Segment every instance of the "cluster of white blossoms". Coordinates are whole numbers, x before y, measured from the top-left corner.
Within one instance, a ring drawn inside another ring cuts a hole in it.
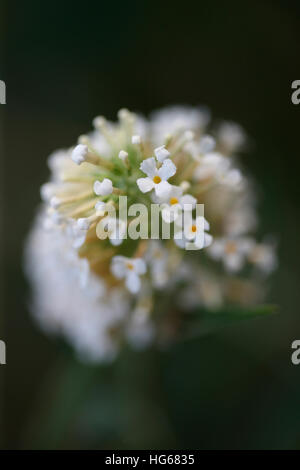
[[[164,344],[180,335],[183,318],[180,312],[196,306],[215,309],[227,304],[250,304],[261,300],[264,290],[261,279],[275,268],[274,244],[270,242],[256,242],[253,236],[257,223],[253,193],[249,182],[240,171],[236,155],[246,142],[244,132],[237,124],[225,122],[216,127],[209,127],[210,117],[208,110],[203,108],[171,107],[156,112],[147,120],[124,109],[119,111],[117,124],[100,117],[94,119],[94,132],[79,137],[77,145],[69,149],[56,152],[49,157],[50,181],[42,186],[41,195],[43,202],[26,247],[26,268],[33,285],[33,311],[45,330],[63,334],[74,346],[83,359],[98,361],[114,359],[124,341],[140,349],[151,343]],[[173,236],[165,237],[161,234],[153,240],[151,222],[147,227],[148,237],[126,237],[128,225],[137,222],[137,217],[129,217],[126,221],[118,217],[120,196],[127,196],[128,206],[139,203],[149,208],[159,203],[159,217],[162,223],[172,228]],[[183,227],[183,216],[187,207],[189,212],[189,225]],[[204,204],[205,216],[197,214],[197,204]],[[109,215],[111,208],[118,214],[114,224]],[[107,238],[101,239],[98,231],[106,232]],[[196,249],[189,251],[185,249],[187,243]]]

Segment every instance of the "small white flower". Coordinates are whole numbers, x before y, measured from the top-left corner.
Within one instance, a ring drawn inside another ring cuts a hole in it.
[[[105,196],[110,194],[113,192],[113,188],[112,181],[109,179],[105,178],[102,182],[98,181],[97,180],[94,184],[94,192],[99,196]]]
[[[231,169],[225,174],[224,174],[222,182],[227,185],[233,187],[238,187],[242,183],[243,179],[241,171],[239,169],[233,168],[235,169]]]
[[[244,238],[223,238],[215,239],[214,242],[209,249],[208,252],[213,259],[218,260],[222,260],[226,269],[229,271],[234,272],[240,270],[244,265],[247,256],[250,252],[254,246],[254,242],[252,239],[243,237]]]
[[[182,187],[183,192],[188,191],[186,190],[190,189],[191,185],[190,182],[186,181],[182,181],[180,184],[181,189]]]
[[[131,140],[132,142],[132,144],[137,145],[139,145],[141,142],[141,137],[138,135],[133,135]]]
[[[170,156],[170,152],[165,148],[165,145],[162,146],[158,147],[154,150],[154,152],[156,157],[158,161],[162,163],[164,160]]]
[[[188,142],[192,141],[195,137],[195,133],[191,130],[186,130],[183,134],[183,140],[184,142]]]
[[[218,183],[229,186],[238,190],[243,180],[242,175],[239,169],[232,168],[232,164],[231,160],[227,157],[219,153],[215,152],[209,152],[200,157],[197,158],[198,164],[197,168],[195,169],[194,176],[195,179],[200,182],[205,181],[212,179],[216,180]]]
[[[126,151],[122,150],[121,150],[118,155],[119,158],[123,161],[125,161],[128,156],[128,153]]]
[[[168,197],[160,198],[159,202],[163,203],[162,210],[162,217],[165,222],[168,223],[175,221],[184,210],[193,210],[197,202],[196,198],[190,195],[186,194],[187,195],[182,195],[183,189],[180,187],[172,185],[170,193],[169,192]]]
[[[176,172],[176,167],[173,162],[169,159],[164,160],[162,166],[158,169],[157,169],[155,160],[154,156],[145,160],[141,163],[140,168],[147,176],[146,178],[140,178],[137,180],[137,184],[140,190],[144,193],[148,192],[154,189],[157,196],[160,197],[167,197],[171,190],[172,186],[168,183],[168,179],[172,177]]]
[[[198,181],[202,181],[207,180],[211,178],[216,178],[214,179],[219,180],[228,172],[230,165],[230,161],[225,157],[219,153],[215,152],[209,152],[199,159],[199,163],[194,173],[194,178]]]
[[[213,237],[207,232],[210,228],[208,221],[202,216],[198,216],[197,218],[192,220],[190,224],[183,226],[184,230],[180,229],[176,232],[174,236],[174,240],[177,246],[181,248],[188,248],[189,244],[190,243],[196,247],[196,249],[200,249],[208,247],[212,243]],[[174,222],[178,225],[178,227],[182,228],[182,220]]]
[[[115,246],[121,245],[125,237],[126,233],[127,226],[124,220],[118,219],[111,217],[107,216],[99,222],[99,228],[102,232],[106,232],[111,244]]]
[[[56,196],[53,196],[50,200],[50,206],[54,209],[58,209],[61,204],[61,199]]]
[[[111,270],[114,276],[118,279],[125,279],[126,286],[131,293],[136,294],[140,289],[141,285],[140,276],[146,273],[146,265],[144,260],[140,258],[133,259],[122,256],[114,256],[112,260]]]
[[[245,144],[246,140],[246,136],[245,132],[241,126],[233,122],[223,122],[218,130],[218,139],[223,147],[230,153],[240,149]]]
[[[206,154],[211,153],[212,153],[216,145],[216,141],[215,140],[212,136],[208,135],[204,135],[200,140],[196,139],[191,140],[187,141],[185,145],[184,146],[185,151],[187,151],[192,157],[195,161],[201,162],[201,161]]]
[[[104,213],[105,212],[106,204],[105,202],[101,201],[97,201],[96,205],[95,203],[95,208],[96,212],[100,214],[100,213]]]
[[[55,190],[55,186],[51,183],[46,183],[41,186],[40,191],[41,197],[44,202],[46,202],[50,201],[53,196],[54,198]]]
[[[190,130],[198,132],[203,131],[210,118],[210,114],[207,108],[202,107],[196,108],[188,106],[171,106],[152,113],[153,118],[152,121],[152,134],[154,142],[161,143],[167,134],[178,135],[186,130]]]
[[[277,264],[277,258],[275,252],[274,245],[261,243],[262,244],[255,244],[249,254],[249,261],[252,263],[264,273],[269,274],[276,268]]]
[[[204,135],[200,140],[199,145],[199,151],[201,154],[205,154],[214,150],[216,144],[215,140],[212,136],[208,135]]]
[[[85,161],[88,153],[88,148],[86,145],[80,144],[73,149],[71,157],[74,162],[78,165],[79,165]]]
[[[148,248],[145,257],[146,261],[150,268],[152,280],[154,286],[159,289],[163,288],[169,280],[168,263],[169,254],[168,250],[164,247],[162,243],[157,240],[150,240]]]

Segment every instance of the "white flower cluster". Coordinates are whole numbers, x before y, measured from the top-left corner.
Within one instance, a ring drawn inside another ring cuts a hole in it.
[[[249,183],[238,167],[236,154],[245,143],[245,135],[241,128],[234,123],[224,123],[207,134],[210,117],[208,109],[177,106],[154,112],[149,121],[124,109],[119,111],[117,123],[108,122],[101,116],[94,120],[95,131],[80,137],[76,146],[70,149],[56,152],[48,158],[52,178],[40,188],[43,204],[27,244],[26,253],[26,268],[33,285],[33,309],[42,326],[48,331],[61,333],[72,343],[83,358],[97,361],[113,359],[124,340],[136,347],[143,347],[154,341],[163,341],[180,333],[167,311],[181,304],[187,308],[196,304],[208,307],[221,307],[225,302],[249,303],[257,301],[263,293],[258,275],[268,274],[275,268],[276,260],[273,243],[257,243],[252,236],[257,224],[253,194]],[[160,219],[175,230],[172,239],[126,239],[127,224],[120,217],[115,225],[110,223],[109,208],[119,211],[119,195],[127,196],[129,203],[141,203],[150,208],[153,203],[160,203]],[[187,206],[190,212],[190,225],[182,230],[182,213]],[[194,215],[196,204],[204,204],[205,216]],[[109,237],[104,240],[98,239],[98,229],[105,230]],[[190,252],[183,249],[187,242],[199,250]]]

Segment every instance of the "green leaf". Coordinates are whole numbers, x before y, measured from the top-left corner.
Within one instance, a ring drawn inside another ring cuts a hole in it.
[[[185,326],[182,339],[184,340],[196,337],[208,335],[225,326],[247,319],[258,317],[263,317],[268,315],[278,313],[278,306],[274,305],[266,304],[251,308],[233,307],[228,307],[223,309],[211,310],[205,309],[201,307],[194,309],[185,316]]]

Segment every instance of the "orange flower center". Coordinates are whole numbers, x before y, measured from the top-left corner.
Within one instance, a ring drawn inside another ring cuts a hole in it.
[[[228,241],[230,242],[227,242],[225,249],[226,253],[229,254],[235,253],[237,248],[236,243],[232,241]]]
[[[192,225],[191,230],[191,231],[195,233],[197,230],[197,229],[196,225]]]
[[[157,175],[153,177],[153,181],[155,184],[159,184],[161,181],[161,180],[160,176]]]
[[[170,200],[170,205],[174,205],[178,203],[178,199],[176,197],[172,197]]]

